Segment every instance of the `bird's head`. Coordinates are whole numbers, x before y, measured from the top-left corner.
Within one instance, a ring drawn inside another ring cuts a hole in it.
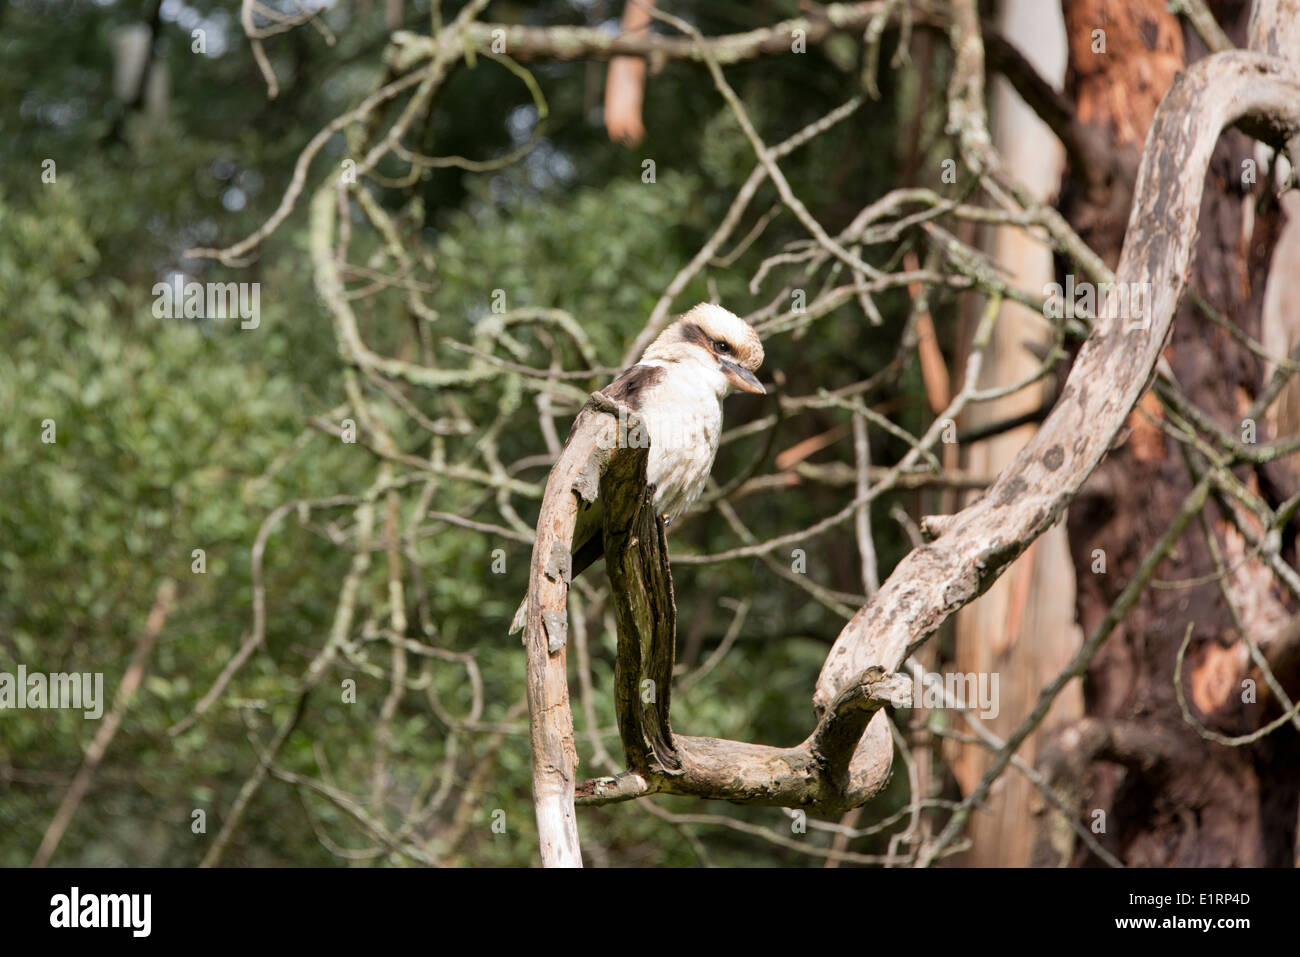
[[[701,303],[682,315],[680,319],[665,329],[644,353],[643,360],[656,360],[668,364],[687,362],[696,364],[715,381],[715,389],[720,397],[734,388],[746,392],[764,394],[765,389],[754,374],[764,359],[762,343],[754,329],[744,320],[722,307],[707,303]]]

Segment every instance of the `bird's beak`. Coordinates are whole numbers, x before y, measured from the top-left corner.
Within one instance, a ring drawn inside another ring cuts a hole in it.
[[[737,389],[744,392],[759,394],[765,394],[766,390],[753,373],[728,360],[724,359],[719,362],[726,378]]]

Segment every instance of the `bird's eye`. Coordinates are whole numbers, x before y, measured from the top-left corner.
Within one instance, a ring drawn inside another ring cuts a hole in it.
[[[719,340],[715,340],[713,344],[716,352],[722,355],[730,354],[732,351],[731,347],[726,342]]]

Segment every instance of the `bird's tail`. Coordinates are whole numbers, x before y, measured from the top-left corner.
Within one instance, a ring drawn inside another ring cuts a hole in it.
[[[522,630],[525,626],[527,614],[527,596],[522,600],[512,620],[508,634],[512,635]]]

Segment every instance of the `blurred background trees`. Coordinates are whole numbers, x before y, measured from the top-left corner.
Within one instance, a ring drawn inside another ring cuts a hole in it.
[[[306,215],[294,215],[247,271],[184,259],[184,249],[246,235],[275,208],[303,143],[372,88],[389,31],[380,7],[345,3],[327,16],[338,42],[331,46],[309,28],[288,33],[273,49],[282,92],[270,103],[230,6],[163,2],[154,56],[171,89],[162,113],[130,112],[114,95],[114,38],[120,29],[149,23],[153,3],[7,2],[0,10],[3,192],[0,196],[0,449],[0,660],[48,670],[102,670],[112,693],[164,577],[182,585],[141,691],[54,862],[196,865],[256,757],[247,739],[281,718],[306,650],[327,630],[348,557],[332,544],[329,512],[284,519],[265,548],[266,640],[218,707],[177,737],[166,734],[208,689],[251,626],[251,546],[266,515],[280,502],[356,492],[364,456],[308,426],[344,400],[336,346],[305,266]],[[753,164],[748,145],[699,67],[660,72],[647,89],[648,138],[634,153],[608,142],[599,114],[604,72],[575,61],[536,67],[551,110],[542,141],[523,163],[492,174],[437,169],[413,196],[395,189],[381,198],[437,263],[438,336],[462,337],[490,311],[492,289],[507,289],[510,305],[563,308],[578,319],[601,366],[616,366],[667,282],[711,232]],[[469,815],[459,841],[438,853],[447,863],[524,864],[534,859],[525,716],[509,708],[522,697],[522,655],[504,630],[525,583],[528,545],[443,526],[420,538],[439,646],[475,655],[484,677],[484,723],[504,722],[509,734],[464,733],[437,816]],[[756,562],[677,576],[682,607],[704,609],[682,638],[696,661],[719,644],[730,618],[720,599],[753,596],[741,647],[677,702],[689,727],[777,742],[806,734],[808,688],[838,624],[823,608],[775,588],[775,577]],[[47,710],[0,723],[0,862],[27,864],[93,730],[78,714]],[[426,133],[439,153],[491,158],[526,140],[539,118],[528,89],[502,67],[485,60],[452,78]],[[788,161],[806,202],[844,217],[893,183],[898,156],[890,146],[898,96],[886,74],[887,95],[874,107],[869,127],[834,131]],[[836,60],[821,52],[740,66],[733,80],[771,136],[786,136],[845,100],[854,85],[857,47],[845,37]],[[329,801],[279,785],[259,796],[226,862],[332,864],[357,827]],[[306,773],[367,777],[385,681],[347,670],[359,683],[355,708],[332,689],[290,742],[287,764]],[[154,319],[152,286],[178,270],[198,280],[261,282],[261,328],[242,331],[237,323]],[[834,355],[841,383],[883,364],[893,346],[848,327],[768,360],[801,392],[838,384],[825,376]],[[446,759],[446,731],[422,696],[406,705],[391,727],[392,802],[403,809]],[[599,841],[622,863],[692,864],[700,859],[676,829],[644,813],[591,812]],[[620,11],[558,2],[496,5],[492,18],[506,23],[599,24]],[[742,833],[704,829],[715,863],[800,859]],[[468,419],[522,398],[504,374],[486,379],[464,398]],[[832,583],[853,590],[853,545],[825,542],[810,558]],[[463,667],[443,663],[431,672],[443,707],[459,717],[470,708]],[[763,534],[815,519],[814,502],[792,495],[753,521]],[[380,343],[409,340],[411,318],[397,296],[370,318]],[[747,8],[706,5],[694,13],[705,32],[736,32],[756,23]],[[612,732],[612,705],[604,697],[613,650],[593,634],[597,719]],[[545,451],[535,428],[502,432],[503,459]],[[760,449],[752,438],[720,454],[716,475],[734,477]],[[716,276],[718,294],[736,310],[751,301],[741,269]],[[726,528],[717,515],[699,516],[676,539],[703,543]],[[427,2],[404,7],[409,27],[428,25]],[[192,810],[208,810],[208,836],[191,834]],[[57,445],[38,442],[43,418],[57,421]],[[694,281],[681,303],[710,298],[706,282]],[[733,403],[729,427],[762,413]],[[657,159],[656,183],[642,183],[642,157]],[[191,30],[206,30],[207,55],[192,53]],[[492,810],[505,809],[508,835],[492,833]],[[192,549],[206,550],[206,574],[192,574]],[[496,547],[507,549],[505,576],[491,573]],[[780,811],[748,816],[788,830]],[[42,159],[55,159],[57,181],[42,183]],[[438,507],[472,514],[471,498]],[[336,163],[345,148],[338,136],[325,150]],[[881,305],[898,322],[904,297]],[[471,782],[482,790],[458,807]]]

